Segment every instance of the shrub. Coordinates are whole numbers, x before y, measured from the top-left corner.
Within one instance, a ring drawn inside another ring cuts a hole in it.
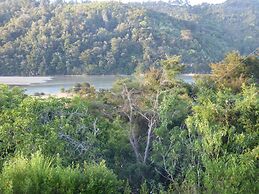
[[[118,193],[118,190],[121,189],[121,183],[113,172],[106,168],[104,161],[97,165],[95,164],[89,165],[85,164],[83,170],[79,166],[63,167],[59,158],[54,158],[52,159],[44,156],[38,152],[31,156],[31,158],[26,158],[22,155],[18,155],[9,161],[5,163],[0,176],[0,193],[7,194],[11,193],[16,194],[35,193],[39,194],[43,193],[46,194],[50,193],[61,194],[86,193],[90,194],[93,193]]]

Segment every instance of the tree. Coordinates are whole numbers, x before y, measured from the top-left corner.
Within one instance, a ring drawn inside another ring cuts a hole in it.
[[[258,54],[256,55],[250,56],[244,59],[244,62],[247,68],[248,74],[249,77],[255,80],[254,81],[254,82],[259,83],[259,61]]]
[[[165,79],[169,81],[175,80],[176,76],[176,75],[180,74],[183,70],[184,69],[184,65],[182,64],[180,64],[180,56],[174,56],[170,57],[167,57],[167,59],[161,61],[161,63],[164,73]]]
[[[201,156],[202,165],[200,169],[204,186],[204,191],[211,193],[217,192],[224,193],[256,193],[258,190],[256,176],[256,164],[258,149],[258,144],[257,140],[258,132],[258,112],[259,108],[257,88],[254,85],[248,86],[243,85],[241,93],[236,94],[227,89],[216,91],[209,89],[201,91],[198,96],[197,103],[193,108],[194,114],[187,119],[188,130],[189,129],[191,133],[198,135],[195,144],[198,149]]]
[[[42,7],[46,7],[50,4],[50,0],[40,0],[40,6]]]
[[[184,71],[208,73],[209,69],[208,64],[222,59],[225,53],[236,48],[243,54],[248,54],[258,46],[256,18],[253,14],[257,12],[258,2],[250,1],[246,3],[239,2],[241,9],[236,10],[236,6],[232,3],[223,5],[219,8],[215,6],[198,6],[199,14],[193,14],[192,8],[187,6],[173,6],[164,2],[155,3],[149,2],[142,4],[137,3],[133,6],[129,6],[118,3],[99,3],[93,2],[89,3],[66,1],[60,0],[56,1],[44,0],[6,0],[1,2],[0,9],[0,75],[42,75],[85,74],[132,74],[137,69],[147,70],[151,67],[158,67],[160,60],[172,55],[181,56],[182,60],[189,68]],[[186,0],[178,0],[180,5],[186,4]],[[229,17],[230,13],[234,17]]]
[[[249,79],[248,71],[248,67],[245,65],[244,60],[237,52],[233,52],[228,54],[227,54],[224,60],[220,63],[215,64],[211,64],[211,68],[212,70],[211,74],[211,78],[215,83],[218,88],[222,88],[224,87],[231,88],[236,91],[240,91],[242,84],[247,83],[248,83]]]

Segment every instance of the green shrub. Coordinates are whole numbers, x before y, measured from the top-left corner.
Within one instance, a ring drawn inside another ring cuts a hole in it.
[[[31,156],[31,158],[26,158],[21,155],[18,155],[9,161],[5,163],[0,176],[0,193],[7,194],[11,193],[16,194],[31,194],[35,193],[39,194],[43,193],[46,194],[51,193],[60,194],[87,193],[87,194],[96,193],[118,193],[118,190],[121,189],[121,182],[117,180],[116,175],[108,169],[103,162],[97,165],[89,165],[85,164],[82,170],[79,166],[63,167],[59,158],[51,159],[44,156],[40,153],[36,153]]]
[[[256,168],[255,157],[251,154],[245,154],[243,155],[230,155],[226,157],[211,161],[207,161],[207,169],[205,173],[204,180],[204,187],[207,193],[258,193],[258,181],[256,173],[257,172]]]

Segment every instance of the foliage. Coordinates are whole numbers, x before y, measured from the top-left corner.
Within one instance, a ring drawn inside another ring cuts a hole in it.
[[[180,64],[179,65],[180,59],[180,57],[178,56],[172,56],[174,57],[169,57],[165,60],[162,60],[161,62],[165,75],[166,79],[170,80],[175,79],[176,75],[181,74],[184,68],[184,66]]]
[[[258,84],[257,68],[259,64],[259,61],[256,55],[252,55],[245,57],[241,56],[238,52],[230,52],[225,56],[224,60],[218,63],[214,63],[210,65],[212,70],[210,75],[206,75],[198,76],[198,79],[197,83],[198,87],[203,87],[207,88],[208,87],[220,90],[223,89],[228,88],[235,92],[241,92],[243,84],[250,85],[248,84],[254,83]]]
[[[59,158],[48,158],[37,152],[29,158],[19,155],[16,156],[5,164],[0,175],[0,191],[5,194],[12,193],[16,194],[31,193],[58,193],[62,194],[67,193],[90,193],[94,194],[101,193],[117,193],[121,186],[121,182],[117,180],[116,175],[106,168],[104,162],[97,165],[90,165],[84,164],[83,169],[78,166],[64,167],[60,164]]]
[[[137,69],[147,70],[151,67],[158,67],[160,60],[173,55],[181,55],[183,62],[188,65],[187,72],[209,72],[208,64],[222,59],[226,52],[234,49],[238,50],[243,54],[247,54],[253,51],[258,45],[258,25],[255,18],[258,18],[258,1],[249,1],[248,3],[238,2],[241,8],[237,7],[235,3],[227,2],[221,5],[206,6],[204,5],[192,7],[160,2],[156,3],[132,3],[128,4],[100,2],[84,3],[65,3],[59,0],[48,2],[50,1],[24,0],[1,0],[0,5],[0,75],[53,75],[76,74],[131,74]]]
[[[193,86],[178,80],[176,75],[181,67],[178,57],[169,57],[165,60],[160,61],[162,68],[153,67],[143,73],[137,73],[131,77],[119,79],[111,90],[96,90],[88,84],[78,84],[69,92],[78,94],[71,98],[27,96],[19,88],[0,85],[0,154],[1,158],[0,167],[0,193],[7,193],[147,193],[258,193],[258,150],[259,106],[258,87],[253,72],[258,64],[254,56],[244,58],[236,53],[230,53],[218,67],[214,66],[212,75],[201,79]],[[228,70],[236,66],[238,67],[232,71]]]
[[[237,94],[230,93],[230,90],[223,90],[216,92],[209,89],[200,93],[196,104],[193,108],[194,112],[193,116],[188,118],[187,123],[192,133],[197,134],[199,138],[196,141],[197,147],[200,151],[203,168],[204,190],[210,193],[218,192],[225,193],[256,193],[257,189],[256,185],[256,163],[258,155],[258,123],[259,125],[258,114],[259,107],[258,98],[258,93],[254,85],[250,86],[243,86],[241,93]]]
[[[2,160],[6,160],[6,158],[18,152],[22,152],[25,154],[29,154],[33,151],[42,150],[42,153],[53,156],[59,153],[66,163],[70,163],[73,161],[77,161],[82,162],[86,160],[100,161],[104,156],[108,142],[107,135],[113,131],[113,124],[107,122],[105,118],[100,118],[92,116],[88,111],[89,102],[76,98],[72,100],[66,99],[59,99],[51,98],[46,100],[38,98],[28,97],[19,101],[21,103],[10,110],[2,107],[0,132],[1,142],[2,142],[0,147]],[[13,95],[13,103],[9,103],[8,99],[2,103],[15,105],[15,95],[11,91],[6,94],[9,95]]]
[[[237,53],[232,52],[234,53],[229,53],[225,58],[223,62],[218,64],[211,64],[212,72],[212,76],[211,74],[212,80],[214,80],[215,81],[217,86],[221,88],[224,87],[231,88],[234,90],[239,90],[241,87],[243,83],[247,83],[248,81],[248,76],[247,74],[248,70],[246,66],[243,62],[244,61],[241,56]]]
[[[155,131],[156,139],[154,140],[153,147],[152,161],[156,164],[157,171],[163,176],[168,183],[180,183],[185,180],[185,177],[191,163],[191,150],[190,137],[187,129],[184,123],[190,111],[190,106],[191,100],[183,89],[179,90],[175,89],[163,95],[163,99],[160,105],[159,109],[160,121],[160,125]]]

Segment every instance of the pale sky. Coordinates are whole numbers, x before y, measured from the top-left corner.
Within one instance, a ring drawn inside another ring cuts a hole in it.
[[[195,5],[205,3],[216,4],[225,2],[227,0],[189,0],[189,1],[191,5]],[[118,0],[116,1],[125,2],[139,2],[144,1],[142,2],[151,1],[160,1],[158,0]],[[113,1],[111,0],[91,0],[94,1]],[[163,1],[167,1],[169,0],[165,0]]]
[[[189,0],[192,5],[204,3],[204,2],[214,4],[218,3],[222,3],[227,0]]]

